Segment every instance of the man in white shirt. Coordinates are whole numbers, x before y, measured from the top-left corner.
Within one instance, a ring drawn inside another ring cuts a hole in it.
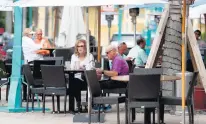
[[[32,37],[34,33],[33,31],[32,33],[32,30],[28,28],[26,28],[23,33],[22,42],[22,46],[24,58],[25,61],[30,62],[31,62],[35,60],[39,60],[43,59],[43,56],[39,53],[40,47],[34,43],[33,39],[32,41]]]

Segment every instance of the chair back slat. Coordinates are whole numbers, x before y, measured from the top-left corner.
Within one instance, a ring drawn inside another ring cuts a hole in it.
[[[90,91],[93,97],[96,97],[101,96],[101,90],[99,82],[97,78],[96,71],[94,70],[87,70],[84,72],[86,79],[87,83],[90,89]]]
[[[151,99],[155,99],[159,98],[160,92],[160,80],[161,76],[160,74],[150,75],[142,75],[134,74],[130,74],[129,82],[128,87],[128,95],[129,101],[131,101],[135,99]]]
[[[190,82],[188,91],[187,95],[186,99],[187,97],[187,99],[192,98],[193,90],[194,90],[194,86],[195,86],[198,74],[198,72],[194,72],[192,79]]]
[[[64,65],[64,64],[63,61],[64,63],[64,58],[62,57],[44,57],[44,60],[55,60],[55,65]]]
[[[25,78],[28,85],[30,86],[34,86],[35,85],[33,76],[31,70],[31,69],[29,64],[25,64],[24,66],[23,64],[23,74]]]
[[[101,68],[101,63],[97,62],[95,62],[95,68]]]
[[[41,69],[43,82],[45,87],[66,87],[66,83],[64,71],[64,66],[50,65],[41,65]]]
[[[134,71],[135,74],[142,75],[150,75],[153,74],[151,75],[156,74],[163,74],[163,69],[161,68],[135,68]]]
[[[110,66],[108,58],[104,58],[104,67],[103,65],[104,69],[105,70],[110,70]]]
[[[74,47],[70,47],[72,48],[59,48],[55,49],[55,53],[54,51],[55,55],[55,57],[63,57],[64,59],[63,58],[63,63],[65,63],[65,61],[71,61],[71,56],[73,55],[74,51]]]
[[[135,67],[132,60],[126,60],[127,63],[129,67],[129,72],[132,73],[133,73]]]
[[[36,79],[42,79],[41,71],[41,67],[39,66],[44,65],[55,65],[55,60],[34,60],[34,66],[33,73],[33,77]]]

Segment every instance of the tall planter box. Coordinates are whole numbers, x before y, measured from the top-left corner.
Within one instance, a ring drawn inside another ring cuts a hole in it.
[[[4,32],[4,28],[0,28],[0,34],[1,36]]]
[[[194,92],[194,106],[195,110],[206,110],[206,95],[205,91],[203,87],[195,87]]]

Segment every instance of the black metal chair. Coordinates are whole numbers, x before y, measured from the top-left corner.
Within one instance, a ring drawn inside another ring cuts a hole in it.
[[[146,75],[160,74],[162,75],[163,73],[163,69],[161,68],[134,68],[134,72],[133,70],[134,73],[139,75],[143,75],[148,74]]]
[[[65,63],[65,61],[71,61],[71,56],[73,55],[74,51],[74,47],[70,47],[72,48],[59,48],[55,49],[54,54],[55,57],[61,57],[65,58],[63,59],[63,63]]]
[[[55,60],[55,65],[64,65],[64,64],[63,61],[64,63],[64,58],[62,57],[44,57],[44,60]]]
[[[88,84],[90,91],[92,99],[91,97],[91,103],[96,104],[98,104],[99,108],[98,115],[99,123],[100,121],[100,106],[103,104],[116,104],[117,106],[117,123],[120,124],[119,107],[119,103],[125,103],[125,101],[126,97],[122,96],[118,97],[106,97],[102,96],[102,92],[100,86],[100,85],[97,78],[96,71],[94,70],[87,70],[89,71],[85,71],[85,74],[86,80]],[[91,123],[91,105],[89,109],[90,110],[89,112],[90,120],[89,118],[89,123]]]
[[[129,67],[129,72],[132,73],[133,73],[134,69],[136,65],[132,63],[134,62],[131,60],[126,60],[127,63]]]
[[[95,68],[101,68],[101,63],[97,62],[95,62]]]
[[[48,65],[41,65],[42,77],[44,85],[45,90],[43,96],[43,113],[45,113],[45,96],[48,95],[52,95],[53,113],[55,110],[54,99],[54,95],[57,96],[64,96],[64,112],[66,115],[66,105],[68,90],[66,82],[66,79],[64,73],[64,66]],[[57,109],[59,113],[60,111],[60,98],[58,98],[57,101]],[[55,71],[55,76],[53,76],[53,75]]]
[[[126,120],[127,121],[129,117],[129,123],[129,124],[131,123],[130,118],[130,110],[134,108],[157,108],[158,110],[158,124],[160,123],[159,114],[160,116],[159,112],[160,102],[159,103],[160,97],[160,81],[161,75],[159,74],[150,75],[144,74],[130,74],[129,82],[128,87],[128,108],[126,112],[126,117],[128,117]],[[146,113],[149,114],[151,113]],[[150,119],[149,117],[148,119]]]
[[[158,74],[162,75],[163,73],[163,69],[161,68],[134,68],[133,72],[135,73],[133,74],[144,75],[149,75]],[[155,110],[154,108],[152,112],[153,114],[153,120],[155,123]],[[135,111],[133,108],[132,113],[133,117],[132,117],[134,121],[135,119]]]
[[[34,60],[33,75],[34,79],[42,79],[41,71],[41,67],[39,66],[44,65],[55,65],[56,61],[54,60]]]
[[[34,95],[36,94],[43,95],[44,91],[44,88],[42,82],[37,80],[35,81],[32,74],[31,70],[30,65],[26,64],[24,65],[23,66],[23,74],[25,78],[27,85],[27,97],[26,110],[28,113],[29,101],[29,97],[31,93],[32,101],[32,110],[34,110]]]
[[[104,69],[105,70],[110,70],[109,60],[106,58],[104,58],[104,67],[103,65]]]
[[[94,46],[90,46],[90,53],[94,56],[94,60],[97,60],[98,58],[98,47]],[[102,47],[100,47],[100,53],[102,53]]]
[[[185,102],[187,106],[189,115],[189,124],[194,124],[194,115],[193,100],[193,94],[194,88],[198,74],[198,72],[194,72],[192,79],[190,83],[190,84],[187,94],[185,101],[186,100]],[[163,96],[161,99],[161,119],[163,122],[161,123],[164,123],[164,105],[182,105],[182,98],[180,97],[175,97]]]

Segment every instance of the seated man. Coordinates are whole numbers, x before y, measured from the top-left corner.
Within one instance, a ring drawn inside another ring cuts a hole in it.
[[[106,52],[108,59],[112,61],[112,66],[110,70],[109,71],[105,70],[97,69],[97,73],[99,74],[103,74],[110,77],[114,76],[123,75],[128,75],[129,73],[129,68],[127,63],[126,60],[125,60],[116,52],[116,48],[113,46],[111,45],[106,48]],[[102,82],[101,84],[101,88],[104,89],[109,89],[120,88],[124,88],[127,86],[123,83],[122,83],[114,81],[110,80],[112,81]]]
[[[118,52],[121,57],[122,55],[122,58],[126,59],[126,57],[125,53],[127,50],[127,46],[125,42],[123,42],[119,44],[118,47]]]
[[[135,58],[135,62],[136,66],[141,66],[145,65],[147,61],[147,57],[146,53],[144,49],[145,48],[145,44],[146,44],[144,39],[142,38],[137,40],[137,45],[130,50],[128,55],[126,56],[128,57]]]

